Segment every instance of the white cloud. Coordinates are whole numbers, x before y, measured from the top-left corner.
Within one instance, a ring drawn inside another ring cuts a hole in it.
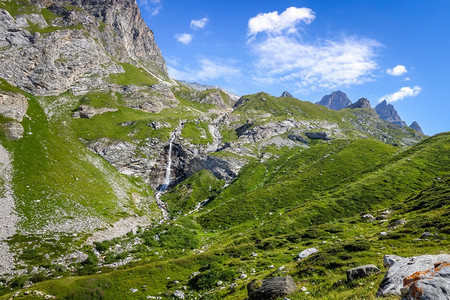
[[[295,85],[303,92],[310,90],[327,89],[364,83],[373,80],[374,76],[372,74],[378,67],[376,60],[376,49],[382,45],[372,39],[345,36],[340,39],[307,41],[298,33],[300,23],[307,24],[311,23],[315,17],[315,12],[308,8],[302,8],[290,7],[280,14],[274,12],[259,14],[248,22],[249,45],[256,59],[254,63],[256,70],[253,80],[262,84],[270,84],[277,83]],[[267,33],[258,39],[256,37],[259,33]]]
[[[200,29],[204,28],[209,20],[206,17],[198,20],[191,20],[190,25],[191,28],[194,29]]]
[[[408,72],[405,66],[401,65],[398,65],[392,69],[387,69],[386,73],[393,76],[400,76]]]
[[[192,35],[187,33],[184,33],[180,34],[176,34],[175,37],[178,41],[182,43],[187,45],[188,44],[192,41]]]
[[[261,13],[256,16],[250,19],[248,23],[248,36],[254,36],[261,32],[265,32],[268,34],[278,34],[286,30],[290,33],[297,32],[296,26],[301,22],[308,24],[316,17],[314,13],[310,8],[306,8],[288,7],[284,12],[280,14],[276,11],[268,13]]]
[[[409,87],[403,87],[398,91],[394,93],[386,95],[380,98],[378,102],[383,102],[381,101],[385,100],[390,103],[390,102],[394,102],[400,100],[401,100],[407,97],[412,97],[416,96],[421,92],[422,88],[419,86],[414,86],[413,88]]]
[[[372,72],[378,67],[375,58],[375,48],[381,46],[376,41],[362,38],[346,37],[341,41],[334,41],[328,40],[314,44],[310,44],[299,41],[296,37],[282,36],[269,37],[260,42],[252,43],[253,52],[256,56],[255,66],[258,72],[253,78],[257,81],[267,83],[279,81],[284,82],[292,82],[298,85],[300,89],[314,90],[318,88],[325,88],[329,89],[341,86],[360,84],[372,80]],[[258,74],[264,74],[263,78]]]
[[[169,65],[168,70],[172,78],[189,81],[203,81],[215,79],[223,78],[227,80],[231,80],[236,79],[236,77],[240,76],[240,69],[234,66],[232,62],[228,62],[216,61],[209,59],[204,58],[204,59],[199,60],[198,68],[192,69],[187,68],[182,70],[178,69],[173,66]]]
[[[146,11],[150,12],[152,14],[150,15],[155,15],[159,14],[162,9],[162,1],[160,0],[137,0],[138,5]]]

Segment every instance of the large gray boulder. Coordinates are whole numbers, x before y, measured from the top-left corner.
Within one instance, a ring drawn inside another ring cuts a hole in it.
[[[296,292],[297,288],[291,276],[287,276],[285,277],[277,277],[269,279],[263,280],[261,286],[250,283],[247,288],[248,288],[248,300],[274,300],[278,298],[286,296]],[[256,286],[257,288],[253,290]]]
[[[357,279],[364,278],[377,273],[381,271],[373,264],[367,264],[369,265],[364,265],[353,268],[346,271],[347,279],[350,281]]]
[[[317,248],[313,247],[311,248],[309,248],[302,251],[298,254],[298,259],[301,260],[306,258],[313,254],[317,253],[320,251]]]
[[[437,263],[434,268],[426,271],[419,271],[404,279],[404,286],[401,290],[402,300],[408,300],[419,299],[421,300],[450,299],[450,263]]]
[[[395,295],[400,296],[404,283],[405,278],[412,275],[417,272],[428,272],[435,267],[435,263],[445,262],[450,263],[450,255],[446,254],[439,255],[426,255],[415,257],[403,258],[394,263],[389,269],[382,282],[377,292],[377,296]],[[426,280],[423,284],[426,284],[430,280]],[[450,277],[446,277],[448,281]],[[443,299],[441,298],[434,298],[437,299]],[[414,299],[413,297],[408,299]],[[442,298],[445,299],[450,299],[448,298]],[[440,275],[440,277],[445,278]]]

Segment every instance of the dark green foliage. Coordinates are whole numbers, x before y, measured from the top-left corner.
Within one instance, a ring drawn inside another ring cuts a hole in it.
[[[237,277],[236,273],[233,269],[228,266],[224,266],[218,263],[212,263],[201,269],[200,268],[200,273],[192,278],[189,282],[189,286],[197,290],[205,290],[210,289],[217,286],[217,282],[222,281],[229,282],[233,280]]]
[[[362,240],[356,240],[352,242],[350,242],[344,245],[344,249],[347,251],[353,252],[357,252],[369,250],[371,246],[369,241],[360,239]]]
[[[159,235],[161,246],[166,248],[173,249],[194,249],[199,245],[199,241],[194,231],[193,230],[185,229],[179,226],[172,226],[168,230],[164,232]]]

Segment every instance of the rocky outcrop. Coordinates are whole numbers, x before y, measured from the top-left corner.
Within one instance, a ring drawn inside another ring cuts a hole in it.
[[[379,273],[381,271],[374,265],[370,264],[368,265],[364,265],[353,268],[346,271],[347,278],[348,282],[353,280],[367,277],[373,274]]]
[[[413,129],[419,133],[423,135],[424,134],[419,124],[415,121],[410,125],[408,126]]]
[[[308,138],[313,139],[329,140],[330,138],[328,133],[326,132],[305,132],[305,134]]]
[[[404,280],[410,276],[409,278],[414,278],[421,274],[430,274],[431,270],[435,269],[435,264],[443,262],[450,263],[450,255],[446,254],[439,255],[425,255],[416,257],[402,258],[395,262],[389,269],[381,283],[376,296],[395,295],[401,296],[401,290],[405,284],[404,285]],[[422,272],[413,276],[411,276],[417,272]],[[429,299],[441,299],[439,298],[426,298]],[[415,280],[410,283],[418,282]]]
[[[316,103],[317,104],[325,106],[330,109],[335,110],[339,110],[347,107],[352,104],[352,103],[345,93],[341,91],[335,91],[328,95],[323,96],[321,100]]]
[[[47,20],[39,13],[18,15],[14,19],[7,10],[0,9],[0,76],[13,85],[36,95],[58,95],[75,86],[74,93],[85,93],[91,89],[104,90],[111,90],[110,75],[125,72],[117,61],[137,64],[161,80],[168,79],[165,63],[154,40],[153,34],[142,19],[135,0],[118,1],[102,0],[78,0],[66,1],[36,0],[37,11],[43,8],[50,10],[56,17]],[[78,9],[67,9],[74,4]]]
[[[375,110],[381,119],[385,120],[391,123],[401,127],[405,127],[407,123],[403,122],[392,104],[388,104],[386,100],[384,100],[375,107]]]
[[[263,280],[260,286],[255,282],[251,282],[247,287],[249,300],[274,300],[291,294],[296,292],[297,288],[291,276],[287,276],[285,277],[277,277],[269,279]]]
[[[180,80],[178,80],[178,82],[194,90],[199,91],[214,90],[218,90],[223,92],[229,96],[234,102],[238,100],[240,96],[236,94],[218,86],[210,85],[205,85],[194,82],[188,82]]]
[[[288,97],[292,98],[293,97],[292,94],[288,93],[290,92],[284,91],[281,95],[280,97]]]
[[[0,115],[6,118],[9,118],[21,122],[28,108],[28,103],[26,98],[22,94],[10,92],[2,91],[0,89]]]
[[[348,108],[353,109],[359,108],[366,109],[372,109],[372,107],[368,99],[366,98],[360,98],[358,101],[348,106]]]
[[[101,114],[108,112],[113,112],[117,111],[117,108],[111,108],[105,107],[97,108],[87,105],[80,105],[76,112],[74,112],[73,117],[74,118],[86,118],[90,119],[96,115]]]
[[[165,108],[176,107],[179,102],[175,97],[171,89],[165,84],[159,83],[160,84],[155,84],[148,87],[144,87],[133,85],[125,86],[121,92],[122,94],[122,101],[130,108],[142,110],[146,112],[153,113],[157,113],[161,111]]]
[[[11,140],[17,140],[22,138],[24,134],[24,130],[23,126],[20,123],[12,121],[11,122],[1,123],[0,124],[1,129],[5,132],[6,137]]]

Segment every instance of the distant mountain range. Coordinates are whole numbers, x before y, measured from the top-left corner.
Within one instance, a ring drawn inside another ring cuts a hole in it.
[[[369,101],[365,98],[359,99],[356,103],[352,104],[352,102],[343,91],[338,90],[331,93],[331,94],[323,96],[321,100],[315,103],[317,104],[325,106],[330,109],[335,110],[340,110],[346,108],[367,108],[372,109]],[[406,127],[407,125],[401,118],[396,110],[392,104],[388,104],[385,99],[374,108],[376,112],[380,118],[398,126],[402,127]],[[409,127],[413,129],[422,134],[424,134],[419,124],[415,120]]]

